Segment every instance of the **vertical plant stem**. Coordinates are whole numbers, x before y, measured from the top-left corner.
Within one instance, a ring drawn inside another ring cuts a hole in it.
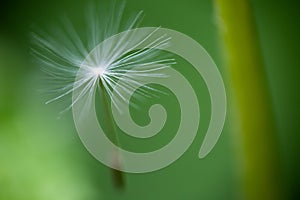
[[[107,116],[106,120],[108,124],[108,131],[110,135],[110,139],[117,145],[121,144],[120,143],[116,133],[115,127],[113,121],[113,117],[109,108],[110,108],[109,98],[104,87],[102,82],[100,78],[99,82],[100,88],[100,93],[103,104],[104,111],[106,118]],[[113,182],[117,188],[124,188],[124,175],[121,171],[114,169],[112,169]],[[117,149],[116,148],[115,152],[109,152],[111,153],[113,165],[120,169],[121,168],[121,164],[119,156]]]
[[[241,146],[240,162],[242,167],[242,175],[244,194],[244,199],[255,200],[270,200],[281,199],[281,181],[278,150],[270,100],[268,92],[267,86],[259,44],[249,3],[247,0],[215,0],[215,6],[217,13],[222,38],[224,42],[225,57],[227,62],[227,70],[232,90],[231,92],[235,103],[236,111],[236,119],[235,123],[238,123],[238,130]]]

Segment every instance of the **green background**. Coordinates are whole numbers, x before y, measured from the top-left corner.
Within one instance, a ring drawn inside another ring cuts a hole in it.
[[[27,0],[29,1],[8,1],[0,6],[0,199],[64,199],[150,199],[240,199],[241,191],[239,162],[237,158],[239,140],[232,134],[230,117],[227,118],[224,130],[219,141],[211,153],[204,160],[199,160],[197,156],[208,122],[210,104],[205,86],[200,77],[195,76],[189,65],[179,58],[179,65],[187,68],[183,72],[193,84],[196,90],[201,92],[198,96],[201,108],[201,127],[198,135],[186,153],[173,164],[161,170],[145,174],[125,174],[125,188],[120,190],[114,187],[110,170],[92,157],[80,142],[75,129],[70,111],[60,117],[58,114],[62,106],[58,104],[44,105],[46,97],[38,91],[42,85],[42,73],[37,65],[32,64],[29,47],[30,24],[50,25],[56,23],[63,14],[68,15],[75,24],[83,18],[83,12],[86,1],[57,0],[43,1]],[[278,134],[280,155],[283,161],[284,187],[286,199],[297,199],[300,195],[298,191],[300,174],[299,169],[299,104],[299,37],[300,29],[299,6],[297,1],[251,0],[262,51]],[[152,1],[128,0],[126,4],[125,16],[143,9],[146,14],[141,26],[160,26],[180,31],[195,39],[205,48],[215,61],[221,72],[225,75],[217,23],[212,0],[150,0]],[[148,150],[151,144],[143,145],[128,142],[128,149]],[[171,136],[161,136],[153,143],[158,147],[162,146]],[[175,110],[176,101],[170,104],[170,111]],[[165,128],[171,131],[175,128],[170,126]],[[228,116],[233,112],[229,107]],[[177,121],[176,115],[171,120]]]

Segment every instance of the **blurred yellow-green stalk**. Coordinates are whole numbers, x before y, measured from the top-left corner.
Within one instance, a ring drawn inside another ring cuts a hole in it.
[[[251,6],[248,0],[215,0],[215,6],[221,34],[224,40],[224,52],[226,59],[232,98],[235,103],[231,105],[236,111],[235,115],[232,119],[233,125],[237,131],[238,145],[240,150],[239,155],[241,162],[241,174],[243,181],[245,193],[244,199],[268,199],[273,200],[278,199],[282,199],[283,188],[280,161],[280,157],[277,143],[278,137],[274,122],[271,101],[266,78],[264,65],[263,62]]]

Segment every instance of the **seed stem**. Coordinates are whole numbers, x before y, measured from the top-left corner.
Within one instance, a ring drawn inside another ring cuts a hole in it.
[[[109,108],[110,108],[110,103],[109,97],[105,89],[101,79],[99,79],[100,93],[103,104],[104,112],[107,117],[108,129],[109,134],[110,132],[110,138],[115,145],[120,146],[119,138],[117,136],[113,120],[113,117],[111,112]],[[112,174],[113,180],[115,187],[120,189],[124,188],[125,185],[124,180],[124,175],[121,171],[112,168]],[[113,165],[114,165],[119,169],[121,168],[121,164],[119,154],[117,149],[115,149],[115,152],[111,152]]]

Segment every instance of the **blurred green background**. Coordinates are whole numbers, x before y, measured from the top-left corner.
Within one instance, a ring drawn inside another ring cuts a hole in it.
[[[31,24],[46,25],[55,24],[63,13],[68,15],[73,22],[80,21],[84,17],[83,10],[87,1],[55,0],[37,1],[33,0],[23,1],[3,1],[0,8],[0,199],[7,200],[24,199],[37,200],[78,199],[143,199],[147,200],[160,199],[241,199],[242,193],[237,147],[239,142],[233,133],[231,124],[236,123],[228,117],[221,137],[214,149],[205,159],[199,160],[197,156],[203,136],[209,115],[209,103],[207,91],[203,95],[202,115],[204,126],[187,152],[173,164],[161,170],[145,174],[125,174],[126,184],[124,189],[120,190],[114,187],[110,170],[92,157],[80,142],[72,120],[71,111],[58,118],[61,107],[56,104],[44,106],[45,98],[38,90],[42,84],[42,71],[30,61],[29,36]],[[266,72],[266,78],[270,92],[277,132],[273,137],[278,137],[279,143],[278,147],[282,161],[284,199],[299,199],[300,173],[299,118],[299,52],[300,19],[299,4],[296,0],[251,0],[252,6]],[[186,34],[198,41],[205,48],[215,61],[221,72],[225,75],[225,67],[213,1],[208,0],[128,0],[126,4],[125,16],[143,9],[146,14],[141,26],[160,26],[173,29]],[[195,89],[205,90],[204,83],[196,83]],[[186,75],[193,74],[192,70],[187,70]],[[229,107],[228,116],[232,113],[231,107]],[[196,77],[191,77],[191,82],[195,81]]]

